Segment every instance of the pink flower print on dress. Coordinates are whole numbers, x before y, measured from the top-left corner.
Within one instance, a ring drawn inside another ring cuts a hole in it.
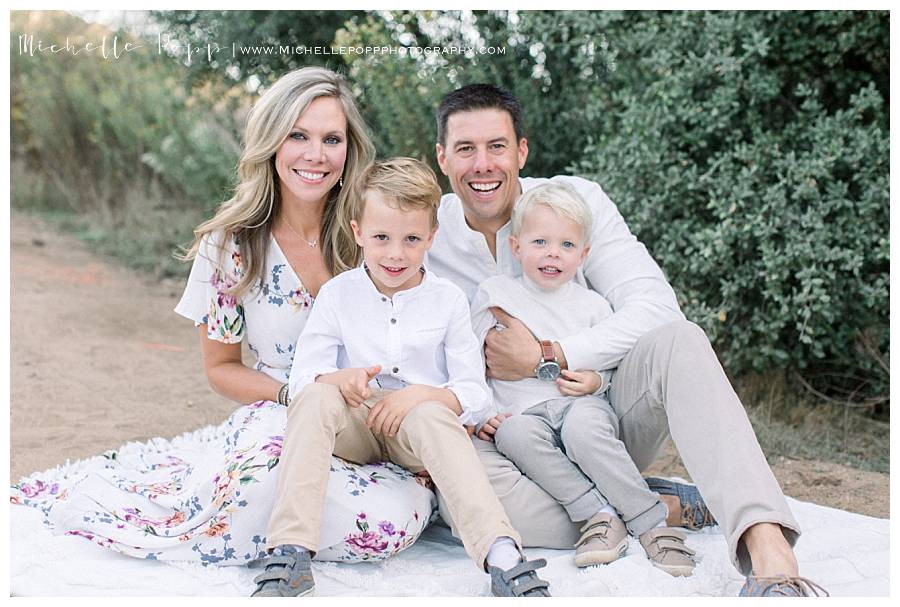
[[[362,533],[351,534],[345,538],[345,541],[355,553],[365,555],[378,555],[386,549],[389,543],[388,541],[383,539],[378,532],[367,531]]]
[[[218,521],[210,525],[210,526],[204,534],[210,537],[215,537],[223,535],[229,530],[230,526],[228,522],[220,518]]]
[[[283,436],[269,436],[270,442],[262,447],[262,451],[272,457],[280,457],[283,446]]]
[[[48,485],[40,480],[36,480],[33,486],[26,483],[21,485],[19,489],[26,497],[33,498],[45,493],[49,493],[49,495],[55,495],[58,491],[58,483],[53,483],[52,485]]]

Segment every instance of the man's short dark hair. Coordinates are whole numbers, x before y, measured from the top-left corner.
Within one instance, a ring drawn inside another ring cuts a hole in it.
[[[517,142],[524,136],[522,107],[517,98],[509,91],[496,85],[485,83],[478,83],[464,86],[451,92],[444,96],[437,110],[437,140],[442,146],[446,145],[446,129],[449,116],[455,113],[468,111],[488,109],[499,109],[507,112],[511,117]]]

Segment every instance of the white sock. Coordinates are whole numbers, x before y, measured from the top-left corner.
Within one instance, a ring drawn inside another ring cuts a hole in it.
[[[496,539],[489,550],[486,560],[489,566],[497,567],[505,571],[514,567],[522,561],[522,556],[512,539],[504,536]]]
[[[605,513],[610,515],[614,518],[619,518],[619,515],[615,508],[608,504],[600,509],[596,514]]]
[[[667,527],[667,521],[669,512],[668,511],[668,506],[664,503],[666,502],[661,502],[666,508],[666,516],[653,528]]]

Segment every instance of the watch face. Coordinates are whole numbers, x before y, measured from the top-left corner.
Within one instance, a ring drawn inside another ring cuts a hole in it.
[[[548,362],[544,362],[540,364],[537,370],[537,378],[543,380],[554,380],[560,375],[560,367],[558,363],[552,361]]]

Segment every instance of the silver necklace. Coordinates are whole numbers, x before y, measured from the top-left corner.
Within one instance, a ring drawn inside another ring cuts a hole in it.
[[[308,240],[295,231],[285,216],[283,219],[289,230],[302,240],[311,248],[317,247],[318,241],[318,237],[312,241]]]

